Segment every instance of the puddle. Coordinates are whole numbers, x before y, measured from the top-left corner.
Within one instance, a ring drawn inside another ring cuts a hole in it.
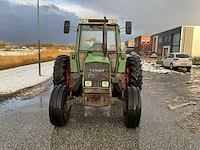
[[[41,108],[42,106],[42,102],[45,101],[49,101],[49,99],[51,92],[53,88],[52,81],[52,79],[46,82],[42,83],[39,87],[34,87],[27,89],[23,91],[18,94],[17,93],[17,97],[9,99],[9,100],[4,101],[1,103],[0,104],[0,114],[7,113],[10,111],[14,111],[16,109],[23,109],[21,108],[28,106],[26,105],[30,105],[40,102]]]

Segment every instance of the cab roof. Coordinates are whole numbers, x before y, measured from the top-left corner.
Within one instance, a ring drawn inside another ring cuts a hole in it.
[[[83,18],[79,20],[79,24],[104,24],[105,20],[104,19],[94,18]],[[109,21],[105,24],[115,25],[118,25],[117,19],[107,19]]]

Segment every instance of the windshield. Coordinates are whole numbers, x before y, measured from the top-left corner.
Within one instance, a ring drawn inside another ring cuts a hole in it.
[[[83,50],[98,51],[103,51],[103,25],[82,25],[81,27],[81,31],[80,46],[79,50]],[[107,26],[107,50],[110,51],[116,51],[115,28],[115,26]]]
[[[189,58],[190,56],[186,54],[176,54],[176,57],[179,58]]]

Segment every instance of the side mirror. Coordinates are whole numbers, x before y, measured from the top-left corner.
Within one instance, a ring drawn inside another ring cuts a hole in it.
[[[68,34],[70,30],[70,21],[65,21],[64,26],[64,33]]]
[[[131,34],[132,30],[131,32],[132,28],[132,23],[129,21],[127,21],[126,24],[126,34]]]

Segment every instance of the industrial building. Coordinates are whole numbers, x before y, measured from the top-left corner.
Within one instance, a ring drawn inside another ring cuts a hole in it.
[[[157,52],[157,55],[160,57],[164,57],[167,53],[174,52],[183,52],[188,54],[193,57],[199,57],[200,55],[200,26],[181,26],[167,31],[156,34],[151,36],[150,43],[150,50],[154,52]]]
[[[129,40],[125,42],[126,47],[134,47],[134,40]]]
[[[135,52],[139,53],[140,52],[146,53],[147,50],[150,50],[150,36],[148,35],[142,35],[135,38],[135,43],[134,48],[135,46]]]

